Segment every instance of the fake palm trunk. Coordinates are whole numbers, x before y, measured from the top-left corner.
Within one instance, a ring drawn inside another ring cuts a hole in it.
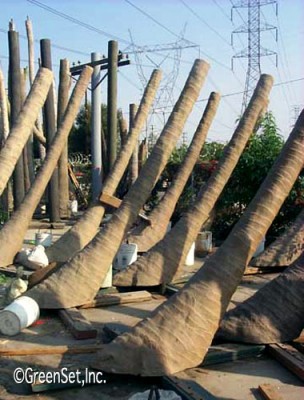
[[[216,169],[206,184],[201,190],[193,207],[187,214],[180,219],[170,232],[145,255],[141,257],[133,264],[125,270],[115,275],[114,280],[114,284],[118,286],[152,286],[164,283],[170,282],[174,276],[183,266],[187,255],[200,230],[202,225],[209,217],[210,213],[233,171],[238,161],[255,126],[261,111],[268,97],[272,84],[272,78],[266,75],[262,75],[251,100],[231,139],[229,144],[225,149],[224,153]],[[170,247],[171,251],[167,251]]]
[[[140,225],[132,231],[132,232],[127,238],[129,243],[137,243],[139,252],[147,251],[160,240],[164,237],[167,227],[175,208],[177,202],[186,184],[193,169],[200,152],[217,109],[220,98],[218,93],[212,93],[210,97],[204,113],[195,133],[186,155],[172,183],[165,193],[159,204],[155,207],[149,215],[149,223],[142,221]]]
[[[282,151],[256,195],[226,240],[216,253],[209,258],[204,265],[189,281],[180,291],[156,309],[150,317],[140,322],[129,332],[119,336],[97,354],[92,366],[103,371],[128,374],[151,376],[173,374],[188,368],[194,367],[200,364],[204,358],[231,298],[241,279],[246,266],[256,248],[268,229],[292,187],[303,165],[304,159],[304,113],[303,111]],[[167,248],[168,254],[173,248]]]
[[[290,267],[269,283],[256,292],[254,295],[232,310],[226,313],[223,319],[217,336],[222,339],[250,343],[277,343],[289,341],[296,339],[300,334],[304,326],[303,316],[304,312],[304,252]]]
[[[65,261],[74,256],[77,252],[81,250],[93,239],[97,232],[105,211],[105,207],[98,201],[90,207],[68,232],[63,235],[57,242],[47,249],[46,253],[50,262],[55,261]],[[121,151],[109,175],[103,185],[103,192],[110,195],[114,195],[120,181],[123,176],[128,164],[139,135],[147,118],[149,110],[153,103],[161,78],[161,72],[158,70],[154,70],[143,95],[137,115],[134,127],[127,138],[126,142]]]
[[[288,266],[300,256],[303,250],[304,234],[304,210],[300,212],[300,213],[292,225],[279,237],[262,253],[257,257],[253,259],[250,263],[253,266],[269,267],[270,266]]]
[[[32,131],[39,112],[44,103],[53,78],[52,72],[49,70],[44,68],[40,68],[29,94],[16,121],[11,130],[3,148],[0,153],[0,168],[1,172],[0,181],[0,195],[2,194],[26,143]]]
[[[209,67],[203,60],[196,60],[181,94],[150,156],[138,178],[125,197],[119,209],[113,214],[111,219],[106,225],[85,248],[42,282],[29,291],[28,295],[34,298],[42,308],[67,308],[77,306],[93,299],[100,287],[125,235],[136,219],[139,211],[149,196],[152,189],[157,181],[167,162],[169,157],[175,146],[194,104],[197,99]]]
[[[16,254],[21,248],[26,231],[27,230],[33,214],[44,192],[48,182],[56,166],[61,153],[66,143],[68,135],[72,127],[78,111],[92,72],[92,68],[86,67],[83,71],[75,87],[67,108],[66,112],[58,131],[50,147],[43,164],[36,177],[29,191],[26,195],[18,210],[16,210],[0,232],[0,266],[6,266],[12,263]],[[34,124],[37,117],[32,120]]]

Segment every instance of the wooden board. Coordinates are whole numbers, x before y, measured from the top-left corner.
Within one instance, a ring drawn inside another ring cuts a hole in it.
[[[202,364],[202,366],[212,365],[222,363],[243,359],[249,357],[257,356],[263,353],[265,349],[265,345],[254,345],[232,344],[224,344],[220,345],[215,345],[210,347],[206,356]]]
[[[40,355],[68,354],[81,354],[94,353],[101,349],[102,349],[102,345],[98,345],[96,344],[76,346],[75,345],[67,346],[39,346],[35,345],[27,346],[26,348],[22,348],[22,344],[18,347],[10,348],[9,340],[5,346],[1,346],[0,351],[0,357],[7,356],[17,356]]]
[[[302,380],[304,381],[304,355],[292,346],[285,344],[271,344],[267,345],[267,349],[271,355],[283,365],[287,368]]]
[[[135,292],[129,292],[113,294],[105,294],[97,297],[91,302],[85,304],[79,307],[79,309],[83,309],[108,306],[122,304],[133,303],[147,301],[152,299],[151,293],[144,291],[137,291]]]
[[[86,339],[95,338],[97,335],[97,331],[92,325],[81,313],[82,312],[75,308],[71,308],[69,309],[59,310],[59,315],[64,324],[65,324],[75,339],[81,340]]]
[[[275,386],[270,384],[264,383],[266,384],[263,384],[259,385],[259,390],[263,396],[266,400],[284,400],[283,398],[278,392]]]
[[[108,194],[103,192],[99,198],[100,202],[108,206],[112,207],[116,209],[119,208],[122,202],[122,200],[114,196],[112,196]]]

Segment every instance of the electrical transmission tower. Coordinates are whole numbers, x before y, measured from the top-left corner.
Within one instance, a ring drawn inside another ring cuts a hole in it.
[[[144,72],[144,65],[148,62],[156,68],[161,68],[167,71],[163,78],[153,105],[152,113],[149,123],[154,115],[159,119],[158,123],[162,125],[164,124],[164,120],[156,110],[167,109],[173,106],[175,101],[173,92],[179,72],[182,50],[191,48],[195,48],[199,50],[199,46],[194,43],[184,39],[185,27],[180,34],[179,39],[173,43],[139,46],[135,44],[131,33],[129,30],[131,45],[124,49],[124,53],[134,56],[138,75],[143,88],[145,88],[150,75]]]
[[[232,32],[232,45],[234,35],[245,33],[248,35],[248,46],[233,56],[232,61],[232,70],[233,68],[233,60],[236,58],[248,58],[248,63],[244,95],[243,97],[242,110],[243,111],[247,105],[258,80],[261,74],[261,57],[268,56],[276,56],[276,67],[278,62],[277,57],[277,53],[261,46],[261,32],[266,31],[275,30],[276,34],[276,40],[277,42],[278,34],[277,27],[261,21],[261,7],[272,4],[276,7],[276,16],[278,11],[277,4],[277,0],[234,0],[231,12],[231,18],[233,21],[234,11],[235,9],[244,22],[245,23]],[[240,9],[247,9],[247,22],[243,17],[239,10]]]

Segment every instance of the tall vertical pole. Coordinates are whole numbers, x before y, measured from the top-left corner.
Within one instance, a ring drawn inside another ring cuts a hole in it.
[[[14,30],[12,30],[12,25],[8,33],[9,51],[9,97],[11,109],[10,116],[10,125],[12,126],[16,121],[22,106],[21,89],[21,80],[20,59],[19,38],[19,34]],[[24,179],[23,156],[21,155],[15,167],[13,175],[13,187],[14,207],[15,211],[20,205],[24,197],[25,193]]]
[[[46,146],[48,150],[56,132],[56,124],[54,94],[54,90],[53,85],[51,85],[44,107],[43,112],[44,122],[46,137]],[[58,175],[58,167],[56,167],[48,185],[48,206],[50,222],[55,222],[60,220],[59,205]],[[40,41],[41,61],[41,66],[52,70],[51,49],[51,43],[49,39],[43,39]]]
[[[130,176],[131,180],[131,184],[133,184],[136,180],[138,176],[138,140],[137,142],[133,152],[131,160]],[[131,130],[134,126],[135,118],[137,112],[138,106],[135,104],[130,104],[129,107],[129,132],[131,132]]]
[[[108,76],[107,117],[108,148],[109,170],[113,167],[117,154],[117,77],[118,55],[118,42],[113,40],[108,42]]]
[[[102,185],[102,159],[101,136],[102,123],[101,106],[101,88],[99,83],[101,78],[100,75],[100,66],[95,66],[94,69],[91,80],[91,143],[92,165],[92,196],[93,200],[97,198],[100,193]],[[91,53],[91,61],[97,61],[101,59],[100,53],[93,52],[95,53]]]
[[[59,192],[60,200],[60,217],[65,218],[69,217],[69,187],[68,164],[68,144],[66,143],[58,163]],[[59,127],[66,110],[69,98],[69,92],[71,83],[71,79],[69,73],[69,63],[67,59],[61,59],[60,62],[60,75],[58,97],[57,124],[58,128]]]

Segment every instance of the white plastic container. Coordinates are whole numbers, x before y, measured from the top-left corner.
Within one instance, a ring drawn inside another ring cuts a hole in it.
[[[253,257],[257,257],[259,255],[265,250],[265,244],[266,238],[264,237],[257,248],[253,256]]]
[[[199,233],[196,240],[196,252],[197,256],[204,255],[205,255],[206,252],[211,252],[212,250],[212,232],[210,231],[205,231]]]
[[[114,260],[114,268],[118,270],[124,269],[129,265],[133,263],[137,260],[137,254],[138,248],[137,244],[131,243],[129,244],[123,244],[121,245],[117,254]]]
[[[185,263],[186,266],[190,266],[194,265],[195,259],[195,242],[193,242],[186,258]]]
[[[72,202],[71,200],[71,210],[72,214],[76,214],[78,211],[78,202],[77,200],[73,200]]]
[[[36,301],[29,297],[25,296],[21,296],[15,300],[8,306],[4,310],[0,312],[0,332],[5,335],[13,336],[21,332],[25,328],[31,325],[39,318],[40,312],[39,307]]]
[[[45,247],[50,247],[52,244],[52,240],[53,238],[52,233],[48,233],[44,232],[44,233],[39,232],[35,234],[35,244],[36,246],[41,245]]]
[[[107,288],[112,287],[112,265],[111,265],[103,282],[101,286],[101,288]]]

